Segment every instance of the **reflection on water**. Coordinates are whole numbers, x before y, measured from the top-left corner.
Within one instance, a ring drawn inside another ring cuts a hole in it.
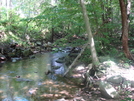
[[[47,77],[44,72],[50,69],[50,55],[46,53],[47,54],[40,54],[35,57],[37,58],[32,59],[28,59],[19,61],[15,63],[7,62],[9,63],[4,64],[2,68],[0,70],[0,99],[4,99],[4,98],[6,99],[2,101],[28,101],[25,99],[29,99],[29,95],[28,92],[30,88],[37,88],[40,82],[46,80],[47,78]],[[21,98],[22,96],[23,100],[20,100]],[[16,99],[20,99],[18,100]]]
[[[77,87],[72,85],[67,85],[69,84],[64,83],[62,79],[66,80],[62,77],[63,78],[58,81],[53,79],[47,78],[50,76],[46,76],[45,72],[49,70],[50,70],[51,66],[50,58],[52,58],[50,54],[48,53],[44,53],[46,54],[39,54],[33,59],[27,59],[18,61],[14,63],[8,62],[1,67],[0,70],[0,101],[50,101],[50,99],[53,101],[56,99],[64,97],[70,98],[71,97],[74,95],[77,89]],[[62,67],[58,69],[54,72],[57,73],[57,74],[62,71],[65,71],[63,70],[64,68]],[[54,77],[51,78],[55,78],[56,77],[55,74],[50,75]]]

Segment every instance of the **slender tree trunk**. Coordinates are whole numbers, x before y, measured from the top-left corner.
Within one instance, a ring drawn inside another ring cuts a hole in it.
[[[84,0],[80,0],[80,2],[82,9],[83,16],[85,23],[86,29],[88,36],[88,41],[89,39],[91,53],[93,65],[96,67],[98,66],[99,62],[96,51],[95,46],[94,40],[91,30],[89,20],[87,13],[86,6],[85,8]]]
[[[2,13],[0,8],[0,21],[2,17]],[[0,7],[2,7],[2,1],[0,1]]]
[[[51,41],[53,44],[54,38],[54,27],[52,25],[52,29],[50,30],[52,30],[51,35]]]
[[[119,0],[121,13],[122,23],[122,43],[123,49],[125,56],[129,59],[133,59],[133,58],[129,50],[128,43],[128,34],[129,30],[128,32],[129,27],[128,16],[130,14],[130,0],[127,0],[127,1],[129,5],[125,4],[125,1],[123,0]],[[127,7],[128,5],[129,7]]]
[[[8,21],[9,18],[9,0],[6,0],[6,9],[7,7],[6,15]]]

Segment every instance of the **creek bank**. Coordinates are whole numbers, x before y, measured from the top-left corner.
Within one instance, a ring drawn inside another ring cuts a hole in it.
[[[85,87],[86,88],[81,91],[85,92],[85,94],[88,98],[89,96],[90,95],[86,93],[88,93],[95,92],[92,94],[90,94],[91,98],[95,98],[92,96],[96,96],[96,98],[101,99],[98,101],[103,101],[108,99],[112,101],[114,100],[115,101],[124,100],[125,98],[134,99],[133,97],[134,87],[134,66],[129,64],[127,66],[124,62],[124,64],[116,63],[110,60],[108,60],[103,62],[102,62],[93,76],[92,77],[88,71],[89,71],[90,65],[81,67],[81,66],[74,69],[73,72],[74,74],[72,75],[76,75],[80,77],[84,80]],[[86,68],[86,71],[82,73],[82,74],[80,72],[83,71],[85,70]],[[79,69],[80,68],[82,69],[79,71]],[[78,74],[78,70],[79,72]],[[96,94],[97,92],[97,96]],[[83,75],[85,76],[82,76]]]
[[[106,94],[103,93],[106,97],[111,98],[119,98],[119,95],[127,90],[131,93],[126,96],[132,98],[133,94],[132,95],[133,90],[132,90],[134,87],[134,67],[131,65],[127,64],[125,67],[127,68],[124,68],[124,66],[120,66],[122,65],[116,63],[112,61],[106,61],[104,62],[100,65],[98,73],[96,73],[96,76],[100,77],[98,78],[103,78],[103,80],[100,80],[106,83],[106,85],[105,86],[101,86],[101,84],[100,85],[101,87],[100,88],[101,91],[104,91],[104,89]],[[114,90],[113,90],[114,96],[109,91],[105,90],[107,89],[108,86],[109,88],[110,89],[116,89]],[[108,94],[109,96],[109,97],[105,95]],[[115,94],[114,92],[116,92]],[[110,86],[112,87],[109,87]]]
[[[69,81],[73,81],[74,83],[75,84],[83,86],[81,87],[85,86],[86,87],[82,88],[80,92],[84,92],[83,93],[79,95],[83,97],[83,99],[87,100],[87,98],[90,98],[89,96],[93,96],[91,98],[94,99],[95,100],[100,99],[100,101],[103,101],[108,99],[111,101],[119,101],[119,99],[125,100],[123,99],[130,97],[128,98],[133,99],[134,85],[134,66],[130,64],[122,63],[115,63],[115,62],[110,60],[106,60],[101,63],[98,68],[97,71],[95,71],[94,75],[90,75],[93,73],[89,72],[87,73],[90,67],[90,65],[86,66],[85,64],[77,62],[75,66],[73,66],[72,71],[71,69],[67,77],[69,80]],[[78,54],[74,57],[70,57],[69,53],[65,55],[67,56],[63,56],[56,58],[54,62],[57,64],[53,66],[53,69],[57,70],[58,68],[63,67],[59,64],[68,64],[72,63],[72,62]],[[92,91],[92,94],[88,94],[86,93],[91,93]],[[66,65],[67,67],[70,65]],[[85,98],[82,96],[86,96]],[[128,91],[129,93],[129,94],[127,93]]]
[[[45,84],[44,83],[49,79],[45,74],[44,72],[49,70],[51,68],[50,65],[50,53],[46,53],[42,54],[36,54],[36,58],[32,59],[24,59],[15,63],[10,62],[6,62],[3,66],[3,68],[0,68],[0,101],[22,101],[24,100],[29,101],[33,101],[33,98],[31,98],[37,91],[40,92],[39,88],[40,90],[44,89],[42,93],[47,93],[47,91],[45,89],[48,89],[49,91],[49,88],[45,88]],[[35,88],[36,90],[36,92],[34,92]],[[34,100],[37,101],[41,101],[39,100]],[[40,95],[36,95],[34,96],[38,96]]]
[[[2,66],[2,62],[3,64],[6,60],[7,61],[15,62],[24,58],[35,58],[35,54],[38,53],[47,52],[52,50],[53,46],[50,42],[44,43],[46,42],[42,43],[42,40],[34,40],[36,41],[31,41],[30,45],[28,47],[23,45],[21,45],[15,42],[13,43],[14,42],[8,43],[1,43],[0,46],[0,66]]]

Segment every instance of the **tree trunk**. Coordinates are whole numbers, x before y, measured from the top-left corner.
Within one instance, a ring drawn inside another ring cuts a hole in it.
[[[122,23],[122,43],[123,49],[125,56],[129,59],[133,59],[133,58],[129,50],[128,43],[128,33],[129,26],[128,22],[129,24],[128,19],[128,15],[130,14],[130,5],[125,4],[125,1],[123,0],[119,0],[121,13]],[[131,2],[128,0],[128,4],[129,3]],[[128,5],[129,7],[127,7]],[[129,14],[128,12],[129,10]]]
[[[2,17],[2,10],[0,8],[0,21]],[[2,7],[2,1],[0,1],[0,7]]]
[[[90,43],[90,47],[92,59],[93,64],[96,68],[98,66],[99,62],[96,51],[95,46],[94,40],[91,30],[89,20],[87,13],[86,6],[85,8],[84,0],[80,0],[80,2],[82,9],[83,17],[85,22],[86,30],[88,35],[88,39]]]
[[[52,30],[51,35],[51,43],[53,43],[54,39],[54,27],[52,26],[51,32]]]
[[[9,10],[8,12],[9,8],[9,0],[6,0],[6,9],[7,7],[6,15],[8,21],[9,19]]]

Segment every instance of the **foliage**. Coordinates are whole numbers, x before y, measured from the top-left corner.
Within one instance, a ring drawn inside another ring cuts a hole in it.
[[[1,41],[5,41],[10,42],[13,40],[20,43],[25,44],[29,43],[30,40],[40,40],[44,39],[47,41],[51,41],[52,36],[54,40],[54,44],[57,46],[66,47],[64,46],[80,47],[87,42],[87,35],[85,31],[85,27],[81,11],[81,8],[79,2],[74,0],[56,0],[55,4],[50,3],[53,0],[43,0],[45,1],[37,0],[33,0],[31,3],[30,0],[12,0],[12,2],[13,6],[4,5],[1,5],[0,9],[1,13],[0,16],[0,32],[4,32],[4,36],[1,37]],[[86,1],[86,5],[91,26],[92,32],[97,34],[94,34],[95,43],[98,55],[105,55],[114,56],[118,55],[117,46],[118,48],[121,44],[120,40],[121,34],[121,24],[120,15],[119,2],[116,0],[105,0],[100,2],[99,0],[93,0],[89,1]],[[132,13],[130,16],[130,41],[134,39],[133,38],[133,28],[134,16]],[[88,54],[89,55],[83,57],[84,60],[87,60],[90,53],[87,49],[84,54]],[[130,43],[131,48],[134,45],[130,42]],[[132,2],[132,7],[134,6]],[[134,9],[132,8],[132,12]],[[53,33],[52,31],[53,28]]]
[[[91,55],[90,51],[89,53],[89,48],[86,48],[84,52],[80,58],[80,61],[86,63],[87,64],[92,62]]]
[[[125,100],[120,100],[123,101],[134,101],[134,99],[128,98],[123,99]]]

